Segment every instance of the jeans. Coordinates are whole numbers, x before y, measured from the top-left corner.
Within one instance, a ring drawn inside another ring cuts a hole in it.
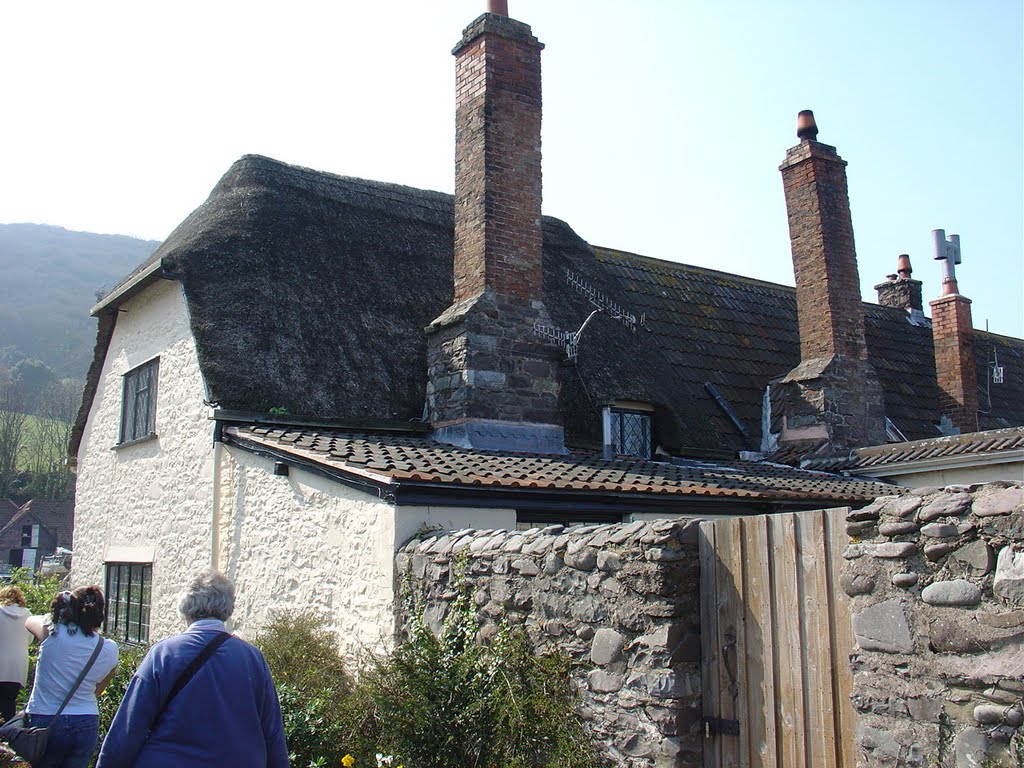
[[[98,715],[60,715],[54,723],[54,716],[33,714],[30,718],[30,724],[34,726],[46,726],[53,723],[45,754],[35,768],[87,768],[95,749],[98,738]]]
[[[5,721],[10,719],[16,713],[16,703],[17,697],[22,687],[21,683],[4,681],[6,682],[0,682],[0,716]]]

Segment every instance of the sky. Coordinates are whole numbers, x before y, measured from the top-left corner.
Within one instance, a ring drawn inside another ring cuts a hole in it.
[[[814,109],[822,142],[836,146],[847,167],[863,299],[877,301],[873,286],[895,271],[897,255],[909,253],[926,302],[940,295],[941,268],[932,258],[931,229],[960,234],[964,262],[956,269],[961,293],[971,299],[975,327],[1024,337],[1024,13],[1020,0],[818,0],[509,0],[510,16],[530,24],[544,49],[544,213],[565,220],[590,243],[793,285],[793,272],[779,165],[796,140],[796,114]],[[277,1],[54,0],[0,3],[0,69],[4,74],[0,128],[0,223],[31,222],[161,240],[205,198],[236,158],[253,152],[322,171],[451,192],[454,174],[454,47],[463,28],[486,8],[485,0]]]

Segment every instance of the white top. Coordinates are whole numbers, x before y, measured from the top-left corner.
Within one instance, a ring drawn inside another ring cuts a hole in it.
[[[89,659],[100,637],[96,632],[90,637],[73,625],[68,626],[63,624],[57,624],[55,633],[48,636],[41,645],[37,663],[34,684],[27,708],[30,714],[51,715],[56,713],[61,703]],[[117,664],[118,650],[115,641],[103,638],[103,647],[89,672],[62,713],[66,715],[98,715],[98,707],[95,693],[96,687],[111,671]]]
[[[0,681],[20,683],[23,687],[27,682],[28,659],[28,648],[33,638],[32,634],[25,627],[26,619],[31,613],[28,609],[17,605],[0,606]]]

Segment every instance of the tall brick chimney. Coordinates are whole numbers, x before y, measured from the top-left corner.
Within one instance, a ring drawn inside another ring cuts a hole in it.
[[[955,264],[961,263],[959,236],[951,235],[947,241],[944,230],[933,230],[935,259],[943,261],[942,297],[930,302],[932,313],[932,328],[940,412],[960,432],[973,432],[979,430],[977,378],[973,343],[974,333],[971,312],[971,300],[960,295],[955,274]]]
[[[878,301],[881,306],[903,309],[912,314],[919,313],[923,316],[923,301],[922,282],[912,278],[912,268],[909,255],[903,253],[898,257],[897,270],[896,274],[888,275],[886,281],[874,286],[878,296]]]
[[[834,147],[819,143],[813,113],[807,109],[798,115],[799,144],[789,149],[781,169],[786,199],[796,286],[801,363],[777,384],[782,387],[783,429],[779,441],[827,440],[833,450],[844,451],[861,446],[884,443],[886,439],[882,393],[877,377],[868,360],[864,332],[864,320],[844,160],[839,157]]]
[[[457,82],[454,268],[454,303],[427,328],[428,346],[427,406],[436,438],[453,444],[489,449],[564,453],[564,438],[557,409],[559,350],[541,341],[533,331],[535,324],[553,325],[542,301],[541,46],[528,25],[508,18],[504,0],[489,0],[488,11],[467,27],[455,49]]]

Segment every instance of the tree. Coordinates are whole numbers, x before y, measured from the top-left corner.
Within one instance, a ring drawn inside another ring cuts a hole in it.
[[[44,363],[36,359],[23,359],[13,366],[11,374],[14,385],[21,390],[28,411],[32,410],[42,392],[56,377],[55,371]]]
[[[80,402],[83,385],[82,380],[67,378],[52,382],[41,392],[37,402],[36,411],[39,417],[35,422],[34,440],[29,441],[23,451],[24,467],[30,474],[29,491],[34,498],[55,499],[61,500],[71,498],[73,491],[73,479],[67,464],[67,449],[75,416]]]
[[[19,387],[12,382],[0,384],[0,496],[6,497],[12,495],[15,488],[18,471],[19,458],[26,438],[26,426],[28,418],[24,411],[24,399]]]

